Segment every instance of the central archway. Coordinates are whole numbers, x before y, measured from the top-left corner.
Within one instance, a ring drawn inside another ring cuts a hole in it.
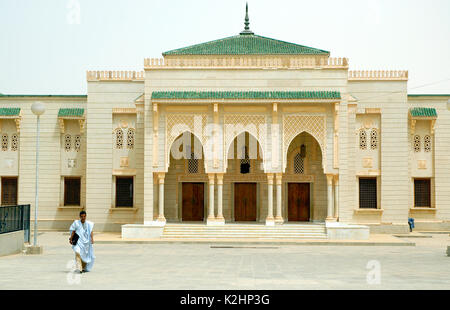
[[[284,208],[287,220],[290,222],[298,222],[321,221],[325,220],[327,207],[327,185],[322,162],[322,149],[315,137],[308,133],[302,132],[292,139],[287,151],[287,155],[286,168],[284,180]]]
[[[263,164],[263,151],[259,142],[253,135],[246,131],[244,131],[234,137],[234,138],[227,147],[226,160],[226,173],[224,177],[224,197],[229,197],[228,201],[224,201],[226,207],[224,211],[226,217],[235,222],[258,222],[262,220],[262,206],[267,207],[267,201],[261,198],[265,191],[265,187],[259,185],[266,180]]]

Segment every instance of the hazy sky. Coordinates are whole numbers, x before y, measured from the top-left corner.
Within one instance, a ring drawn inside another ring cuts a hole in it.
[[[86,70],[142,70],[144,57],[161,57],[162,52],[169,50],[238,34],[242,30],[245,11],[245,0],[127,0],[0,0],[0,94],[86,94]],[[409,93],[450,93],[450,0],[275,0],[249,0],[250,27],[256,34],[331,51],[331,57],[348,57],[351,70],[365,69],[370,70],[409,70]]]

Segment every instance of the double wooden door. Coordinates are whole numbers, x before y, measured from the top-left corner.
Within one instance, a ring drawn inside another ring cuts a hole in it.
[[[256,221],[257,216],[256,207],[257,203],[256,196],[256,183],[235,183],[234,188],[234,213],[235,221]]]
[[[310,183],[288,183],[288,221],[310,221]]]
[[[182,221],[203,221],[204,217],[204,183],[182,183]]]

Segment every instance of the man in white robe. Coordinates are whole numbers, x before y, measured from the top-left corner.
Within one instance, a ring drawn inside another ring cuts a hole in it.
[[[69,241],[75,253],[75,260],[77,268],[77,272],[81,273],[84,272],[88,272],[92,269],[95,259],[93,247],[94,240],[93,237],[93,231],[94,223],[86,220],[86,212],[81,210],[80,215],[80,220],[75,220],[70,227],[70,236]],[[80,237],[75,245],[73,245],[72,240],[75,233]]]

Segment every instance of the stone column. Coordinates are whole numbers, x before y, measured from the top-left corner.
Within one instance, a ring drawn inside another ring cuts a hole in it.
[[[280,224],[282,224],[284,221],[282,215],[282,175],[281,173],[277,173],[276,176],[276,207],[277,205],[276,212],[275,223]]]
[[[217,192],[218,190],[217,197],[217,203],[218,201],[217,212],[216,220],[218,223],[224,224],[225,222],[223,215],[223,173],[218,173],[217,176]]]
[[[337,221],[339,217],[339,175],[335,175],[334,178],[334,217]]]
[[[157,221],[165,223],[166,221],[164,214],[164,183],[165,173],[158,173],[157,176],[158,177],[159,191],[158,199],[159,205],[159,209]]]
[[[333,221],[334,217],[333,216],[333,204],[334,200],[333,193],[333,181],[334,175],[330,174],[326,174],[327,180],[327,216],[326,221]]]
[[[267,210],[268,210],[266,221],[266,225],[268,226],[272,226],[275,225],[275,222],[273,214],[273,181],[274,177],[272,173],[268,173],[270,174],[267,174],[268,186],[267,185],[268,195],[268,201],[267,199],[268,206]]]
[[[208,174],[209,184],[209,202],[208,206],[209,210],[207,220],[207,222],[216,220],[215,219],[214,210],[214,188],[215,174],[211,173],[212,174]]]

